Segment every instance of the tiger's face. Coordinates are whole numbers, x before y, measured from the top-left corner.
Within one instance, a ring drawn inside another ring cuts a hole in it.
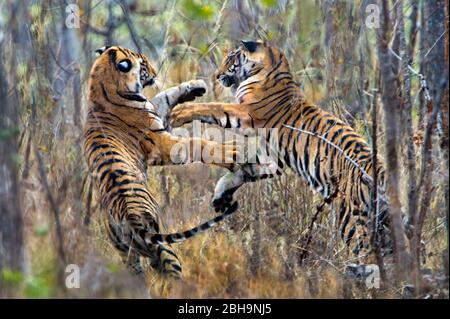
[[[99,56],[92,67],[91,74],[91,79],[100,82],[102,92],[105,97],[116,102],[117,99],[122,99],[123,104],[126,100],[131,101],[143,102],[147,100],[143,93],[143,89],[147,86],[152,86],[155,82],[156,71],[146,56],[118,46],[112,46],[110,47],[104,47],[96,51]]]
[[[231,86],[235,87],[239,86],[240,82],[242,82],[242,78],[241,73],[242,67],[245,63],[244,58],[246,58],[242,54],[241,49],[239,48],[232,51],[225,57],[220,66],[217,72],[217,80],[225,87],[231,87]]]
[[[262,70],[270,70],[276,62],[275,57],[283,56],[280,51],[261,42],[247,41],[242,41],[242,45],[228,54],[224,59],[217,72],[217,78],[223,86],[228,87],[236,88],[244,81],[257,74]]]

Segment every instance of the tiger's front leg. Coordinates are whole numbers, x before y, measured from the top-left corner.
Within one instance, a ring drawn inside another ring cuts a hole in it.
[[[153,163],[162,165],[179,164],[185,164],[200,160],[203,163],[210,164],[226,168],[232,172],[238,170],[239,166],[236,162],[240,155],[239,145],[235,143],[219,143],[199,138],[182,137],[171,134],[165,131],[158,133],[154,133],[150,138],[160,147],[156,148],[149,144],[149,161]]]
[[[149,101],[156,107],[156,112],[160,117],[163,120],[164,126],[167,126],[168,118],[170,111],[175,105],[189,101],[193,101],[197,97],[203,96],[207,92],[207,87],[206,83],[202,80],[191,80],[193,81],[184,82],[177,86],[170,88],[159,93]]]
[[[194,121],[195,120],[199,120],[204,123],[213,124],[226,128],[246,128],[254,126],[253,120],[248,111],[248,106],[244,104],[212,103],[186,103],[175,106],[170,115],[170,126],[175,127],[179,127],[183,125]]]

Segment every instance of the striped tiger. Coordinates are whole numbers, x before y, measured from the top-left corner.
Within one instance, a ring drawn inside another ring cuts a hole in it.
[[[211,147],[210,141],[173,136],[164,129],[164,118],[168,110],[176,104],[185,101],[190,101],[206,92],[206,84],[202,81],[189,81],[158,94],[150,101],[142,94],[143,88],[154,83],[156,72],[146,56],[118,46],[99,48],[97,58],[91,70],[89,80],[88,111],[84,129],[84,150],[90,172],[93,176],[100,195],[103,219],[108,235],[114,246],[119,252],[124,262],[133,273],[142,275],[143,269],[140,263],[140,257],[149,258],[150,265],[161,273],[170,277],[181,278],[181,263],[169,244],[182,241],[210,228],[237,210],[237,203],[227,210],[224,214],[188,231],[172,234],[160,234],[162,222],[160,218],[161,212],[157,202],[147,187],[147,165],[165,165],[186,163],[182,158],[170,154],[174,145],[189,146],[190,154],[189,160],[193,158],[192,153],[194,143],[200,146],[202,151],[206,144]],[[215,143],[215,147],[221,149],[223,153],[212,154],[212,164],[232,170],[235,166],[233,159],[237,153],[235,146]]]
[[[279,151],[276,157],[272,159],[276,169],[268,172],[266,165],[250,164],[242,165],[239,171],[228,173],[221,178],[216,186],[213,204],[217,211],[222,211],[230,205],[235,191],[244,183],[280,175],[287,166],[305,180],[309,186],[320,194],[329,202],[336,213],[341,236],[359,262],[373,261],[374,256],[369,237],[369,216],[371,191],[372,187],[367,178],[371,176],[373,171],[370,147],[362,137],[337,117],[310,103],[303,94],[298,84],[294,81],[285,55],[278,49],[259,42],[243,41],[241,46],[227,55],[217,73],[217,79],[224,87],[230,87],[238,103],[186,103],[178,105],[171,111],[170,126],[177,127],[195,120],[239,130],[243,130],[264,128],[277,129]],[[390,252],[391,241],[387,234],[388,218],[386,201],[381,199],[378,232],[384,252]],[[381,157],[377,169],[379,181],[380,198],[384,197],[384,171]]]

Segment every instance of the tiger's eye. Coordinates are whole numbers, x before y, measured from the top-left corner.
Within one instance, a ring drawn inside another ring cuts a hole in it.
[[[125,73],[130,71],[132,66],[132,64],[130,60],[126,59],[121,61],[117,64],[117,66],[118,70]]]

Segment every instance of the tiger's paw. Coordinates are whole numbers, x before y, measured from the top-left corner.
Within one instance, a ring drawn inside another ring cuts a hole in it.
[[[185,124],[192,122],[192,115],[193,115],[190,109],[189,103],[184,103],[186,104],[181,104],[174,107],[171,112],[170,115],[170,119],[169,123],[171,127],[180,127],[184,125]]]
[[[378,275],[379,272],[378,267],[376,264],[347,264],[344,273],[347,278],[361,280],[365,280],[368,276]]]
[[[181,91],[183,92],[180,96],[178,103],[182,103],[195,100],[196,97],[200,97],[204,95],[207,91],[207,86],[204,80],[192,80],[187,82],[183,82],[180,86]]]
[[[233,202],[233,195],[237,188],[233,188],[220,193],[215,195],[212,202],[212,205],[216,213],[217,212],[222,213],[232,206]]]

